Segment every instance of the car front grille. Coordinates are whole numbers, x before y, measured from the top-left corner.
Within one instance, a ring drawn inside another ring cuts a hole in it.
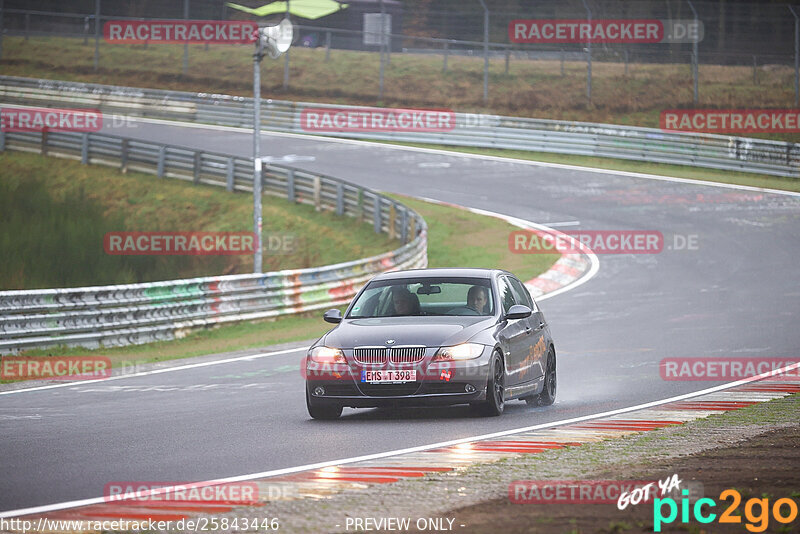
[[[395,364],[406,364],[417,363],[423,360],[425,353],[425,346],[405,346],[403,347],[394,347],[390,349],[390,361]]]
[[[385,364],[387,360],[387,351],[386,347],[358,347],[354,349],[354,357],[357,362],[363,364]]]
[[[412,364],[421,362],[424,359],[426,347],[422,346],[376,347],[358,347],[354,348],[354,357],[357,362],[362,364],[379,365],[385,364],[388,360],[395,364]]]

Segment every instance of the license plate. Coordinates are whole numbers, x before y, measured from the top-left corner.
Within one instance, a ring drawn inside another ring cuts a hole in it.
[[[361,381],[369,383],[399,383],[416,381],[416,370],[382,370],[370,371],[362,370],[361,375]]]

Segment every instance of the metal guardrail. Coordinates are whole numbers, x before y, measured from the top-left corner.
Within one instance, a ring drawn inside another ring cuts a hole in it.
[[[794,143],[710,134],[665,132],[660,129],[464,113],[455,113],[455,129],[444,132],[327,132],[322,135],[330,136],[460,146],[546,152],[573,155],[608,157],[655,163],[666,163],[796,178],[800,173],[800,146]],[[23,105],[84,107],[97,108],[106,113],[129,115],[252,128],[252,99],[229,95],[158,90],[0,76],[0,102]],[[316,133],[303,130],[300,118],[303,108],[356,108],[345,106],[273,100],[266,100],[262,105],[262,129],[298,133]]]
[[[211,277],[124,285],[42,290],[0,291],[0,354],[27,348],[59,345],[93,347],[134,344],[176,338],[193,328],[235,321],[263,318],[343,305],[349,301],[363,284],[376,273],[392,269],[407,269],[427,266],[427,227],[422,217],[403,205],[376,192],[329,176],[300,170],[289,166],[268,165],[263,168],[263,190],[265,194],[284,196],[291,201],[304,203],[369,222],[376,230],[406,243],[398,249],[365,259],[320,267],[255,274]],[[142,172],[237,190],[252,191],[252,159],[212,153],[94,133],[2,132],[0,136],[0,149],[36,152]]]

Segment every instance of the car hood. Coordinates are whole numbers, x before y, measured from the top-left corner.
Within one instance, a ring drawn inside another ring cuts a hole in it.
[[[324,337],[323,343],[328,346],[345,349],[361,346],[387,346],[387,340],[394,340],[394,346],[411,345],[423,345],[427,347],[434,347],[454,345],[467,341],[479,332],[494,325],[495,317],[456,316],[438,317],[426,316],[422,317],[390,317],[355,319],[346,319]]]

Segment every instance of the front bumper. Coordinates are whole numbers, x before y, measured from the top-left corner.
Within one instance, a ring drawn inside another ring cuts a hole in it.
[[[306,387],[310,396],[316,404],[331,404],[352,407],[406,406],[443,405],[462,404],[486,400],[486,389],[489,373],[491,349],[487,347],[481,356],[472,360],[437,362],[431,362],[429,358],[413,366],[400,366],[391,368],[417,369],[417,380],[412,382],[385,384],[370,384],[361,381],[361,371],[367,369],[373,370],[377,367],[359,365],[348,357],[348,364],[330,365],[324,368],[307,361],[306,376]]]

